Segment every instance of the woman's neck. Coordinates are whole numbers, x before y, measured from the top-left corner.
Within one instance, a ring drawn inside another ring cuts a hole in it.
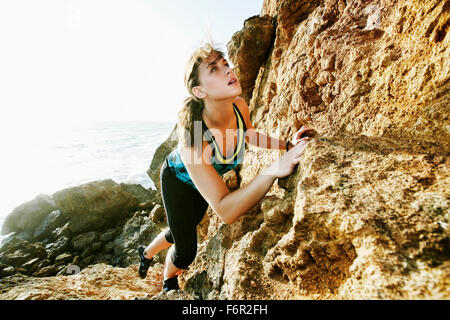
[[[223,129],[227,128],[234,113],[233,108],[233,103],[234,99],[229,100],[209,102],[211,101],[205,101],[205,107],[203,111],[203,116],[206,117],[210,125],[215,128]]]

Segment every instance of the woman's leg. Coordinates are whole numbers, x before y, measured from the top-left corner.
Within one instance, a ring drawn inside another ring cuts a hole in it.
[[[174,243],[167,253],[164,275],[164,281],[172,279],[181,273],[182,269],[186,269],[190,263],[194,260],[197,249],[197,234],[196,227],[205,213],[208,205],[199,192],[177,178],[170,170],[165,162],[162,168],[161,173],[161,191],[163,203],[166,212],[167,220],[170,229],[165,234],[165,240],[169,243]]]
[[[151,243],[147,246],[144,252],[144,257],[148,259],[152,259],[154,255],[163,250],[169,247],[173,244],[169,242],[168,242],[165,235],[167,231],[162,231],[158,236],[153,239]]]
[[[164,273],[164,280],[170,279],[181,274],[182,273],[182,269],[179,269],[173,264],[172,259],[171,257],[173,253],[174,247],[171,247],[168,252],[166,256],[165,266]]]

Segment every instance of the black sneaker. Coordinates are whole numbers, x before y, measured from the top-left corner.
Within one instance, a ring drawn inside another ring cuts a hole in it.
[[[138,272],[140,277],[143,279],[146,277],[148,269],[149,269],[150,265],[150,264],[153,260],[153,257],[152,259],[148,259],[144,257],[145,247],[143,246],[139,246],[138,248],[138,252],[140,260],[139,268]]]
[[[178,276],[175,276],[175,277],[168,279],[164,280],[163,285],[163,291],[168,292],[166,291],[174,290],[172,289],[178,290],[180,289],[178,283]]]

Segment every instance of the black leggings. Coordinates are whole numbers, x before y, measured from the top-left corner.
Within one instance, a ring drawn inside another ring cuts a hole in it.
[[[162,197],[169,226],[165,234],[166,240],[170,243],[174,243],[174,250],[171,257],[174,265],[179,269],[186,269],[193,261],[197,252],[197,232],[196,227],[202,219],[208,207],[208,204],[197,190],[188,185],[177,178],[168,165],[167,160],[165,160],[160,172],[160,181]]]

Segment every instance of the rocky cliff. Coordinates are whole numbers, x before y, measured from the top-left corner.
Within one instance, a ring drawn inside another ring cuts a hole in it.
[[[448,33],[450,1],[340,0],[264,0],[261,15],[249,18],[228,44],[229,56],[242,83],[254,126],[261,132],[287,139],[304,124],[318,130],[317,141],[308,146],[296,171],[287,178],[278,180],[263,199],[235,223],[225,226],[210,208],[198,229],[200,243],[195,261],[180,277],[183,293],[170,294],[167,299],[202,297],[206,299],[450,299],[449,204],[450,200],[449,153],[450,134],[449,109],[450,50]],[[146,281],[137,278],[135,249],[139,243],[146,243],[166,225],[160,215],[160,197],[143,190],[106,181],[59,192],[50,197],[42,196],[16,209],[5,224],[6,231],[17,233],[0,252],[3,264],[0,296],[7,299],[92,298],[152,298],[160,290],[161,264],[154,264]],[[262,169],[282,153],[249,146],[243,165],[224,176],[229,188],[233,190],[250,182]],[[161,161],[176,143],[173,133],[155,155],[148,174],[157,181]],[[67,267],[78,262],[84,269],[76,275],[67,276]]]
[[[144,281],[137,276],[138,255],[136,250],[139,244],[147,244],[166,227],[165,214],[159,194],[154,190],[148,190],[139,185],[118,184],[111,180],[102,180],[64,189],[49,195],[42,194],[14,209],[8,216],[2,228],[2,234],[9,234],[0,246],[0,299],[126,299],[146,297],[155,295],[161,290],[162,278],[162,264],[166,251],[155,256],[155,263],[148,276]]]
[[[234,225],[223,225],[211,211],[200,229],[206,240],[201,244],[197,259],[183,276],[185,288],[201,292],[209,298],[231,299],[381,299],[409,299],[450,298],[449,191],[450,94],[449,1],[346,1],[342,0],[314,1],[266,0],[260,16],[249,19],[228,45],[230,56],[240,76],[257,74],[254,84],[246,82],[244,96],[250,97],[251,120],[258,130],[287,139],[303,125],[315,128],[319,134],[317,142],[309,145],[295,174],[276,182],[266,197]],[[263,166],[269,165],[281,153],[250,147],[236,178],[241,187],[252,180]],[[264,58],[258,67],[251,59],[252,55]]]

